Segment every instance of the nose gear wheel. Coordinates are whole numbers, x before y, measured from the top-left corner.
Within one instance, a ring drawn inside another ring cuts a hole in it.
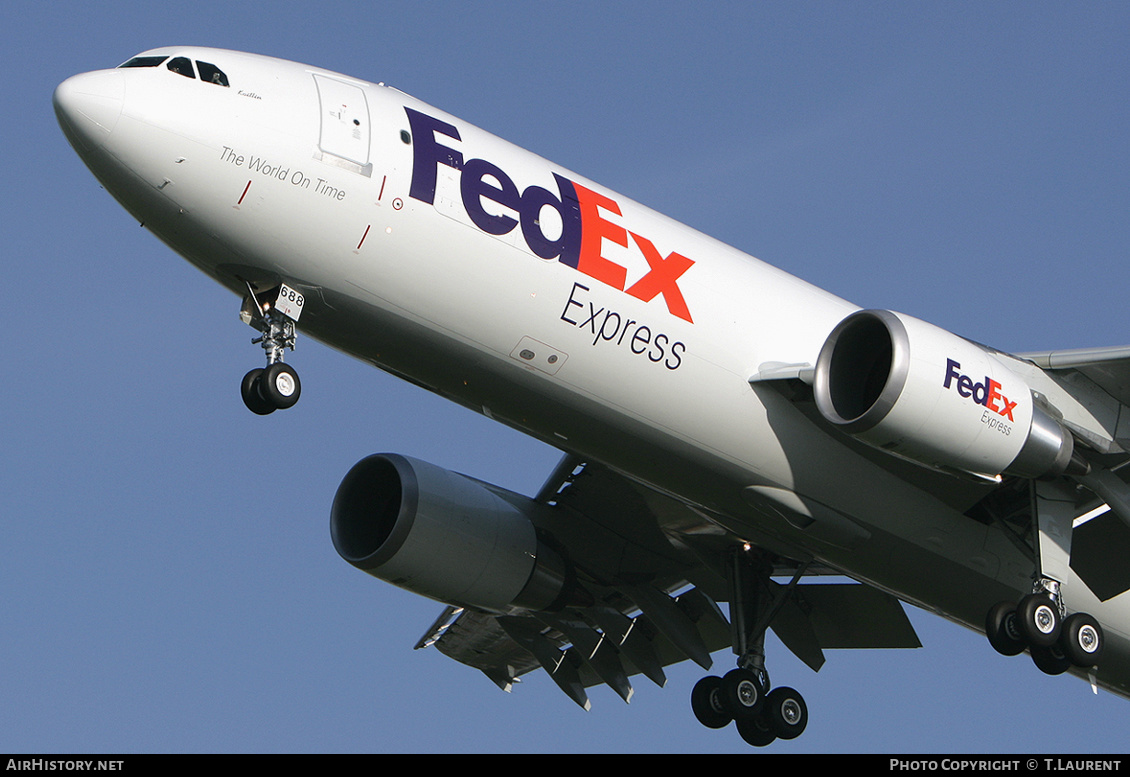
[[[292,407],[300,399],[301,383],[294,368],[283,362],[285,350],[294,350],[296,338],[296,323],[304,304],[304,296],[285,284],[259,293],[248,283],[248,294],[243,303],[240,314],[242,320],[260,332],[262,336],[251,341],[263,347],[267,360],[267,367],[253,369],[246,374],[241,383],[241,395],[245,405],[255,414],[267,415],[275,411]]]

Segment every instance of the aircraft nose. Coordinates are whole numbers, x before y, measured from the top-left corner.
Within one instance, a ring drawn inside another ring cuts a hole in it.
[[[52,99],[57,118],[68,139],[77,150],[96,151],[114,129],[120,116],[124,97],[124,78],[119,70],[102,70],[77,75],[67,79],[56,88]]]

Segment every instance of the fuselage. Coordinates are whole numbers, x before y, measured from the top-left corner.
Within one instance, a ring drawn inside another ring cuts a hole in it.
[[[282,60],[213,49],[169,48],[144,53],[156,63],[77,75],[58,87],[55,104],[68,137],[104,186],[147,228],[197,267],[239,295],[284,282],[306,294],[301,330],[333,346],[569,452],[597,461],[696,508],[703,523],[797,559],[813,559],[975,629],[992,603],[1030,590],[1032,564],[1000,530],[963,515],[991,487],[870,455],[806,411],[777,382],[750,383],[750,377],[779,365],[814,364],[830,331],[857,307],[390,87]],[[1109,650],[1097,680],[1120,693],[1130,692],[1126,596],[1101,603],[1074,577],[1065,583],[1065,596],[1104,620]],[[180,72],[169,68],[170,56],[186,61]]]

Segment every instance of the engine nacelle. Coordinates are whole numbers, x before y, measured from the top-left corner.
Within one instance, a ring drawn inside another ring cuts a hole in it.
[[[818,357],[813,383],[817,407],[825,419],[874,447],[930,466],[992,476],[1005,472],[1026,477],[1052,476],[1063,473],[1071,463],[1074,446],[1071,433],[1035,404],[1031,388],[992,351],[918,319],[885,310],[863,310],[849,315],[831,332]]]
[[[415,459],[383,453],[365,458],[348,471],[335,496],[331,513],[331,534],[336,551],[348,562],[371,575],[438,601],[501,613],[513,606],[536,610],[555,609],[565,597],[571,576],[559,555],[539,540],[531,516],[539,506],[533,501]]]

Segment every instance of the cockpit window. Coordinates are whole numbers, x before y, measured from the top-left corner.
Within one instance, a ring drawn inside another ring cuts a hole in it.
[[[176,57],[169,61],[167,68],[171,71],[190,78],[195,78],[195,74],[190,60],[185,57]]]
[[[165,56],[137,56],[118,66],[121,68],[134,68],[157,67],[168,58]]]
[[[200,79],[206,82],[226,87],[230,85],[225,74],[219,68],[212,64],[200,61],[196,61],[196,65],[200,75]]]
[[[187,57],[180,56],[170,60],[166,55],[135,56],[117,67],[122,68],[142,68],[157,67],[168,60],[167,69],[175,73],[195,80],[197,71],[201,80],[207,83],[228,87],[229,81],[225,73],[214,64],[196,60],[196,70],[194,70],[192,61]]]

